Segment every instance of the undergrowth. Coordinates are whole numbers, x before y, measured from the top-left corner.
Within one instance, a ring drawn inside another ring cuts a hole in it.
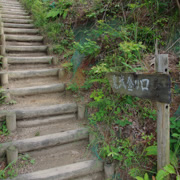
[[[90,92],[89,101],[88,119],[90,132],[96,136],[96,141],[92,146],[96,155],[105,162],[117,162],[117,167],[116,171],[118,175],[122,170],[134,178],[144,179],[155,178],[159,180],[156,176],[156,156],[155,151],[156,147],[156,111],[153,103],[147,100],[143,100],[129,96],[121,96],[113,93],[106,76],[107,72],[149,72],[150,61],[146,62],[144,59],[147,54],[154,53],[155,49],[155,42],[159,42],[157,45],[161,52],[167,53],[170,50],[175,53],[179,53],[178,41],[173,43],[180,33],[178,29],[179,11],[179,6],[176,1],[170,0],[166,1],[162,0],[143,0],[133,1],[127,0],[123,1],[113,0],[93,0],[89,1],[81,0],[21,0],[32,15],[35,25],[40,28],[42,33],[45,35],[47,42],[51,47],[51,52],[57,54],[60,61],[67,60],[63,67],[68,71],[74,71],[74,75],[79,68],[83,69],[86,79],[83,85],[79,87],[76,83],[69,84],[67,89],[76,93],[80,90],[87,90]],[[179,129],[178,117],[171,117],[171,150],[175,155],[179,155]],[[168,166],[160,173],[166,176],[170,168],[172,173],[178,173],[177,163]],[[80,31],[75,33],[79,26]],[[85,30],[84,26],[88,26]],[[73,58],[76,54],[77,58]],[[81,57],[82,61],[78,61]]]
[[[18,174],[20,169],[25,167],[29,164],[33,165],[35,162],[35,160],[31,158],[29,154],[19,154],[18,159],[17,161],[14,161],[9,164],[2,170],[0,170],[0,179],[15,178]]]

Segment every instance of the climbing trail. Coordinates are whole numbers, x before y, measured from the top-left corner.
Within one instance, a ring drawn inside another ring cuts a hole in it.
[[[3,69],[0,74],[1,76],[1,83],[8,100],[12,105],[3,105],[0,109],[0,119],[9,117],[16,120],[16,128],[15,132],[11,134],[12,142],[3,143],[0,149],[0,157],[4,157],[6,149],[11,145],[17,146],[19,153],[27,153],[35,160],[35,164],[30,169],[26,169],[21,175],[13,179],[22,180],[35,180],[44,179],[63,180],[68,179],[99,180],[103,179],[103,167],[102,163],[96,160],[87,149],[89,136],[87,129],[82,126],[86,121],[77,119],[78,105],[72,99],[74,98],[65,96],[65,82],[61,80],[61,70],[56,64],[56,59],[48,55],[48,46],[44,45],[43,37],[39,35],[39,30],[34,27],[33,22],[28,14],[17,0],[0,0],[1,36],[1,54],[3,57]]]

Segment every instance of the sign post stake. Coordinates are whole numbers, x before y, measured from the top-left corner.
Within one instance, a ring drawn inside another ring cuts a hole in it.
[[[158,152],[157,157],[157,170],[159,170],[170,163],[170,106],[169,104],[157,102],[157,149]],[[155,61],[156,68],[156,72],[161,73],[169,74],[168,67],[168,54],[158,54],[160,55],[156,55],[156,63]],[[169,178],[168,176],[166,180],[170,179]]]

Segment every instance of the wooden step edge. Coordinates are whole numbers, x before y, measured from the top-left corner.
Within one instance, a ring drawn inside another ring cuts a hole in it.
[[[82,128],[80,129],[72,130],[59,133],[58,133],[47,135],[31,138],[20,140],[4,143],[1,144],[0,153],[0,157],[2,157],[9,146],[12,145],[18,148],[18,152],[21,153],[37,150],[50,147],[69,143],[86,139],[88,139],[89,136],[88,131],[86,128]]]
[[[95,174],[99,172],[103,172],[104,168],[103,167],[103,163],[99,161],[95,160],[87,160],[89,161],[85,161],[67,165],[53,168],[45,170],[43,170],[26,174],[20,175],[13,179],[14,180],[54,180],[67,180],[81,178],[83,179],[83,177],[89,175],[93,177],[94,175]]]
[[[77,117],[75,113],[71,114],[63,115],[48,117],[44,117],[43,120],[41,117],[41,119],[39,118],[31,120],[27,119],[29,120],[25,120],[17,121],[17,127],[20,128],[27,128],[41,126],[45,125],[58,123],[66,121],[67,123],[67,121],[76,120],[77,118]]]
[[[5,41],[9,41],[24,42],[42,42],[43,40],[43,36],[39,36],[27,35],[9,35],[7,34],[4,36],[5,40]]]
[[[2,4],[4,5],[0,5],[0,8],[3,9],[10,9],[16,11],[24,11],[26,10],[22,8],[24,7],[17,6],[19,7],[11,5],[6,5]],[[13,6],[13,7],[12,8],[12,6]]]
[[[18,71],[9,71],[8,74],[8,78],[11,79],[21,79],[25,78],[40,77],[53,76],[57,76],[58,74],[58,70],[60,69],[56,68],[52,68],[54,69],[46,69],[34,70]]]
[[[16,119],[17,121],[22,120],[30,119],[35,118],[42,118],[52,116],[57,116],[61,115],[77,113],[78,108],[76,103],[67,103],[65,104],[61,104],[45,106],[35,107],[26,107],[22,109],[16,109],[7,111],[5,110],[0,111],[0,121],[2,121],[4,117],[5,118],[8,113],[15,113],[16,115]]]
[[[21,35],[19,34],[28,35],[32,35],[30,34],[35,35],[39,34],[39,30],[37,29],[32,29],[34,28],[28,29],[24,29],[26,28],[22,26],[22,27],[21,29],[19,25],[17,28],[17,25],[15,29],[15,27],[10,28],[12,27],[4,28],[4,33],[6,34]]]
[[[16,12],[5,10],[0,10],[0,14],[5,15],[23,15],[28,16],[29,14],[30,13],[22,12]]]
[[[7,45],[3,48],[5,48],[5,52],[23,52],[21,53],[26,52],[46,52],[48,48],[49,47],[44,45],[38,46],[13,46]]]
[[[51,64],[53,59],[53,57],[28,57],[30,58],[23,57],[25,58],[21,57],[16,57],[18,58],[14,57],[7,57],[7,63],[10,64]]]
[[[0,7],[0,11],[7,11],[11,12],[24,13],[28,13],[24,10],[22,10],[12,9]]]
[[[8,93],[13,96],[28,96],[33,95],[44,94],[49,93],[64,92],[65,90],[65,84],[61,83],[60,84],[56,84],[48,85],[37,86],[22,88],[17,88],[5,90],[2,90],[6,93]]]
[[[28,16],[24,16],[20,15],[22,16],[18,15],[15,16],[13,15],[1,14],[1,17],[4,18],[9,18],[16,19],[14,18],[19,19],[30,19],[32,17]]]
[[[2,18],[2,21],[5,23],[12,23],[16,24],[14,23],[24,24],[28,24],[33,22],[33,20],[27,19],[13,19],[9,18],[11,19],[7,18]]]
[[[39,29],[34,29],[34,25],[32,24],[24,24],[10,23],[3,23],[3,26],[5,30],[10,30],[8,31],[12,30],[10,31],[17,30],[22,30],[20,31],[26,30],[30,31],[33,30],[37,30]]]

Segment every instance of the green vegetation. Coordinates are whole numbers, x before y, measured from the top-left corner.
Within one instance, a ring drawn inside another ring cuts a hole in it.
[[[176,170],[175,169],[172,165],[168,164],[170,165],[166,165],[163,169],[158,171],[156,178],[156,180],[162,180],[167,176],[171,174],[177,174]],[[149,177],[147,173],[144,175],[144,178],[140,177],[136,177],[137,180],[149,180]],[[176,180],[179,180],[180,179],[180,175],[177,175],[176,178]]]
[[[155,43],[158,39],[158,48],[160,52],[167,53],[166,50],[170,50],[178,55],[180,49],[178,38],[180,34],[177,26],[180,14],[178,4],[172,0],[141,0],[133,1],[127,0],[123,1],[113,0],[92,0],[90,1],[82,0],[21,0],[30,12],[34,20],[36,26],[39,27],[46,38],[46,42],[50,45],[51,53],[56,53],[59,58],[59,62],[66,61],[63,66],[68,72],[73,70],[74,74],[80,69],[84,71],[85,77],[85,81],[83,85],[74,82],[68,85],[66,89],[76,92],[83,90],[88,90],[90,101],[88,105],[88,119],[90,132],[96,136],[96,141],[91,145],[97,157],[105,162],[116,162],[117,166],[116,170],[117,174],[123,170],[133,178],[139,177],[140,180],[144,178],[145,180],[155,178],[157,173],[157,180],[162,173],[162,178],[169,174],[174,174],[174,169],[178,169],[177,165],[173,164],[169,165],[159,172],[156,172],[156,157],[152,155],[153,151],[153,147],[156,147],[156,111],[155,104],[147,100],[143,100],[129,96],[121,96],[113,93],[106,76],[106,72],[151,72],[151,60],[155,57],[150,57],[155,51]],[[179,156],[179,143],[180,138],[179,123],[179,115],[171,118],[171,149],[175,155]],[[178,61],[174,66],[179,67]],[[148,147],[151,153],[147,153]],[[179,92],[176,87],[175,93]]]
[[[73,64],[68,62],[67,62],[63,64],[62,63],[62,67],[68,72],[72,72],[73,68]]]
[[[78,83],[70,83],[72,84],[68,84],[66,88],[66,90],[67,90],[77,93],[79,89],[78,85],[76,84]]]
[[[14,178],[15,177],[18,175],[18,171],[22,168],[23,168],[29,164],[32,164],[32,166],[35,162],[35,160],[31,158],[28,154],[20,154],[18,158],[18,161],[17,162],[15,161],[12,162],[3,169],[5,170],[0,170],[0,179]]]
[[[112,45],[117,46],[118,44],[117,38],[125,32],[128,32],[128,41],[136,43],[141,42],[146,46],[148,51],[152,52],[154,49],[154,43],[156,38],[158,38],[161,45],[166,46],[167,33],[169,33],[171,38],[176,32],[176,25],[178,21],[178,9],[175,1],[170,0],[165,2],[161,0],[156,1],[152,0],[149,1],[145,0],[131,1],[127,0],[122,2],[110,0],[100,1],[94,0],[90,1],[80,0],[75,1],[73,0],[59,0],[55,1],[47,0],[21,0],[27,8],[32,14],[36,25],[41,28],[42,32],[46,35],[52,46],[53,51],[61,54],[70,49],[73,49],[72,43],[74,39],[73,29],[79,25],[85,24],[89,21],[94,22],[95,27],[99,21],[101,30],[97,36],[101,36],[103,33],[103,42],[107,44],[108,38]],[[97,42],[87,39],[87,43],[83,45],[79,45],[81,52],[90,48],[93,47],[88,53],[92,54],[91,50],[97,52],[100,50]],[[101,50],[106,47],[102,44],[100,45]]]
[[[0,125],[1,125],[0,128],[0,135],[4,135],[5,136],[9,135],[9,132],[6,125],[6,121],[3,121]]]
[[[38,130],[35,134],[35,136],[40,136],[40,132]]]

